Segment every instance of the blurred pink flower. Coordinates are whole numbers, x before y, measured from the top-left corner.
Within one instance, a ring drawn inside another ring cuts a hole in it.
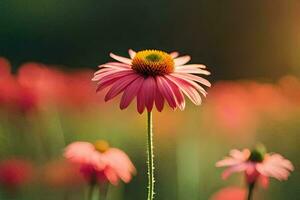
[[[12,111],[16,111],[26,113],[35,109],[37,104],[37,99],[35,94],[34,91],[30,90],[27,88],[23,87],[11,73],[10,69],[10,65],[8,61],[4,58],[0,58],[0,74],[1,72],[0,79],[0,107],[6,110]]]
[[[251,184],[259,181],[263,187],[268,187],[269,177],[275,178],[281,181],[286,180],[290,174],[290,172],[294,170],[294,168],[291,162],[280,155],[276,153],[272,154],[265,153],[262,151],[255,149],[251,151],[249,149],[245,149],[242,151],[236,149],[232,149],[229,154],[230,156],[225,158],[222,160],[217,162],[216,165],[218,167],[229,167],[223,172],[222,177],[223,179],[227,179],[232,173],[237,172],[245,172],[247,183]]]
[[[157,110],[161,112],[164,106],[164,101],[166,100],[171,108],[174,109],[178,108],[182,110],[185,108],[185,99],[183,95],[184,93],[195,105],[200,105],[202,100],[199,94],[200,93],[205,96],[207,94],[205,90],[200,84],[210,87],[211,85],[209,81],[194,74],[204,75],[208,75],[211,73],[205,70],[206,66],[199,64],[190,64],[186,65],[186,63],[190,61],[190,56],[186,56],[178,57],[178,53],[174,52],[169,54],[162,51],[154,50],[145,50],[137,52],[130,50],[129,51],[130,58],[122,57],[111,53],[110,56],[120,62],[111,62],[98,66],[101,68],[94,75],[93,81],[97,81],[98,83],[97,92],[109,86],[112,86],[105,97],[105,102],[115,97],[119,94],[123,92],[120,104],[120,108],[123,109],[127,108],[133,99],[137,96],[137,111],[142,114],[146,106],[149,113],[152,110],[155,103]]]
[[[58,103],[61,99],[65,98],[63,94],[64,88],[65,87],[64,80],[64,74],[60,71],[40,63],[29,62],[22,65],[18,71],[17,78],[20,85],[24,88],[34,93],[38,101],[39,107],[46,107],[46,105]]]
[[[33,171],[31,163],[25,160],[17,159],[10,159],[8,160],[4,160],[0,162],[0,181],[1,185],[2,185],[9,190],[13,190],[17,189],[25,184],[31,180]]]
[[[300,106],[300,79],[293,76],[283,76],[279,81],[279,86],[284,96],[286,96],[291,103],[299,108]]]
[[[117,185],[120,178],[126,183],[130,182],[132,175],[136,171],[134,166],[127,155],[119,149],[115,148],[110,148],[107,142],[103,141],[98,141],[94,144],[86,142],[75,142],[71,144],[66,147],[64,155],[67,160],[80,166],[80,171],[89,182],[96,182],[100,183],[108,181],[113,185]]]
[[[281,92],[279,87],[275,84],[260,83],[260,84],[256,83],[252,83],[252,84],[247,85],[247,90],[249,90],[249,95],[256,98],[251,98],[252,100],[253,108],[257,113],[261,114],[265,114],[267,117],[275,119],[285,119],[288,115],[290,111],[290,104],[286,96]]]
[[[65,85],[63,93],[64,98],[62,98],[62,102],[64,107],[70,107],[70,108],[79,110],[79,109],[88,107],[92,107],[96,104],[102,103],[104,101],[100,101],[99,97],[94,95],[95,91],[94,90],[94,85],[90,80],[93,75],[93,72],[89,70],[82,70],[78,71],[72,72],[65,74]],[[72,85],[72,90],[69,89],[68,85]],[[76,92],[73,91],[78,91]]]
[[[246,198],[247,191],[245,189],[237,187],[225,187],[227,188],[223,188],[214,194],[210,199],[211,200],[245,200]]]
[[[206,119],[210,121],[215,121],[217,126],[223,130],[227,131],[231,134],[238,135],[245,134],[246,130],[250,133],[255,132],[253,131],[257,125],[257,114],[253,108],[252,99],[249,94],[249,91],[246,90],[243,84],[234,82],[230,82],[226,81],[217,83],[209,92],[210,94],[208,98],[209,111],[208,116],[211,114],[213,119]]]
[[[1,77],[5,76],[10,75],[10,70],[11,66],[9,61],[5,58],[4,57],[0,57],[0,77]]]

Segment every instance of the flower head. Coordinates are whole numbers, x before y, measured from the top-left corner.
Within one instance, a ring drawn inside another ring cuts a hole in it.
[[[262,186],[267,187],[268,185],[269,177],[275,178],[281,181],[286,180],[290,174],[290,172],[294,170],[292,163],[279,154],[275,153],[271,154],[265,152],[265,148],[258,146],[257,148],[251,151],[249,149],[245,149],[242,151],[235,149],[231,150],[229,154],[230,156],[225,158],[222,160],[216,163],[216,167],[228,167],[222,174],[223,179],[228,178],[232,173],[237,172],[245,172],[247,183],[251,184],[256,182],[258,180]]]
[[[123,93],[120,104],[120,108],[123,109],[127,108],[134,98],[137,97],[137,111],[142,114],[146,107],[150,113],[155,105],[158,111],[162,111],[164,104],[165,99],[170,107],[174,109],[178,108],[182,110],[185,108],[185,99],[183,94],[185,94],[194,104],[199,105],[201,104],[201,97],[199,93],[205,96],[207,94],[205,90],[200,84],[210,87],[210,82],[203,78],[196,75],[208,75],[211,73],[205,70],[206,66],[199,64],[186,64],[191,59],[190,56],[186,56],[178,57],[178,52],[168,53],[157,50],[145,50],[137,52],[130,50],[129,51],[130,58],[122,57],[111,53],[110,56],[120,62],[110,62],[99,66],[100,68],[94,75],[93,81],[97,81],[98,83],[97,92],[109,86],[111,87],[105,97],[105,102],[117,96],[118,94]]]
[[[20,187],[26,183],[31,179],[33,170],[32,169],[32,164],[27,161],[19,159],[10,159],[8,160],[4,160],[0,162],[0,183],[6,188],[12,190],[14,190]]]
[[[75,142],[71,144],[66,147],[64,155],[67,160],[80,166],[80,171],[89,182],[96,182],[100,183],[108,181],[113,185],[117,185],[119,180],[120,179],[127,183],[131,180],[132,176],[135,172],[135,168],[129,158],[124,152],[119,149],[115,148],[111,148],[107,142],[101,140],[93,144],[86,142]]]

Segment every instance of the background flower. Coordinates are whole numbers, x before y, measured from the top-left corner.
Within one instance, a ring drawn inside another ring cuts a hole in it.
[[[1,185],[10,191],[13,191],[23,186],[31,180],[32,178],[33,169],[31,163],[28,161],[20,159],[10,159],[6,160],[2,160],[0,163],[0,181]]]
[[[135,168],[130,160],[126,154],[122,151],[116,148],[110,148],[106,142],[102,141],[97,141],[94,145],[90,143],[86,142],[75,142],[66,147],[64,156],[71,162],[80,165],[80,170],[81,172],[89,182],[94,181],[94,180],[100,183],[108,181],[113,185],[117,185],[119,180],[120,179],[127,183],[131,180],[132,176],[135,172]]]
[[[236,187],[225,187],[227,188],[223,188],[214,194],[210,199],[211,200],[245,200],[246,198],[247,191],[245,189]]]
[[[255,149],[251,151],[249,149],[245,149],[242,151],[236,150],[238,149],[234,149],[230,151],[230,157],[227,157],[222,160],[217,162],[216,165],[218,167],[228,167],[222,174],[223,179],[227,179],[232,173],[237,172],[244,172],[246,176],[246,179],[249,184],[256,183],[254,182],[259,181],[264,187],[268,187],[268,178],[271,177],[275,178],[279,180],[286,180],[290,174],[290,172],[294,170],[294,168],[291,162],[283,157],[279,154],[268,154],[258,149]]]

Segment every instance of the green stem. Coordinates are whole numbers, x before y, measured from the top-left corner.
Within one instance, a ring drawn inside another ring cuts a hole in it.
[[[153,139],[152,114],[153,113],[149,112],[147,114],[147,124],[148,142],[147,144],[148,148],[148,163],[147,161],[148,167],[148,200],[153,200],[154,192],[154,181],[155,183],[154,176],[154,162],[153,143]]]
[[[99,187],[99,200],[106,200],[107,197],[108,187],[109,186],[107,182],[100,184]]]
[[[92,183],[90,184],[89,185],[87,200],[93,200],[93,196],[94,190],[96,184]]]
[[[248,195],[247,200],[251,200],[253,195],[254,188],[255,184],[255,181],[254,183],[250,183],[248,187]]]

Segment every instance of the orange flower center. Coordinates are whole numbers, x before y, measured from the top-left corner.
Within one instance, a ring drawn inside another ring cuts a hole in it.
[[[159,75],[168,74],[174,71],[174,61],[172,57],[167,53],[162,51],[156,50],[144,50],[136,53],[136,54],[132,61],[132,69],[141,74],[148,76],[152,76]]]
[[[99,140],[95,142],[94,145],[95,149],[100,152],[103,153],[107,151],[110,147],[109,143],[107,141],[103,140]]]

